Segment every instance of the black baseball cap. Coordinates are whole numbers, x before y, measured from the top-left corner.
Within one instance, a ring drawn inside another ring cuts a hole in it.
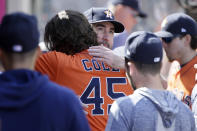
[[[195,20],[191,17],[190,16],[183,13],[176,13],[172,14],[166,17],[163,21],[161,25],[161,31],[154,33],[158,36],[162,38],[169,37],[173,37],[177,35],[183,35],[190,34],[192,36],[196,36],[197,34],[197,24]]]
[[[37,47],[39,43],[39,33],[37,25],[37,20],[35,16],[26,14],[21,12],[15,12],[17,13],[8,14],[3,17],[2,22],[0,26],[0,48],[9,52],[21,53],[22,52],[27,52]]]
[[[139,6],[139,4],[138,0],[109,0],[108,4],[117,5],[119,4],[131,7],[133,9],[138,12],[138,16],[144,18],[148,15],[142,11],[141,10]]]
[[[102,22],[110,22],[114,25],[115,31],[115,33],[119,33],[124,31],[124,27],[123,24],[122,24],[114,19],[114,16],[110,10],[106,8],[94,7],[91,8],[84,12],[84,14],[88,20],[90,24],[91,23],[92,24]]]
[[[162,46],[162,42],[159,37],[158,37],[154,34],[150,32],[142,31],[137,31],[139,32],[135,32],[130,35],[129,36],[126,41],[125,50],[125,57],[129,60],[136,62],[138,62],[144,64],[154,64],[158,63],[162,61],[163,53]]]

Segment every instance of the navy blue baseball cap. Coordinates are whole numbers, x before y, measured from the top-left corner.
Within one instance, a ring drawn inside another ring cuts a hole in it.
[[[27,52],[37,47],[39,43],[39,33],[37,25],[37,20],[35,16],[30,15],[20,12],[15,12],[17,13],[8,14],[3,17],[2,22],[0,26],[0,48],[1,48],[6,51],[11,52],[19,53],[23,52]]]
[[[88,20],[90,24],[91,23],[92,24],[102,22],[110,22],[114,25],[115,33],[119,33],[124,31],[124,27],[123,24],[122,24],[114,19],[114,16],[110,10],[106,8],[93,7],[84,12],[84,14]]]
[[[161,62],[163,57],[162,42],[159,37],[158,38],[155,34],[148,32],[143,31],[139,31],[133,33],[127,38],[125,48],[125,57],[130,60],[136,62],[144,64],[154,64],[159,63]]]
[[[139,4],[138,0],[109,0],[108,4],[117,5],[119,4],[131,7],[133,9],[138,12],[138,16],[144,18],[148,15],[142,11],[141,10],[139,6]]]
[[[161,25],[161,31],[154,33],[158,36],[162,38],[169,37],[173,37],[177,35],[183,35],[190,34],[192,36],[196,36],[197,34],[197,24],[195,20],[191,17],[190,16],[183,13],[176,13],[172,14],[166,17],[163,21]]]

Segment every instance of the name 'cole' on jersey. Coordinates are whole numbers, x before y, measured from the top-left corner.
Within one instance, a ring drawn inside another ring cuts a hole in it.
[[[70,88],[75,91],[75,93],[79,96],[82,103],[86,104],[89,106],[84,110],[88,113],[87,116],[90,126],[93,131],[104,131],[107,122],[109,110],[113,101],[118,98],[124,96],[129,95],[133,93],[133,91],[126,78],[124,70],[115,69],[110,67],[102,62],[97,61],[93,59],[93,57],[88,54],[87,50],[84,51],[76,54],[72,56],[59,52],[52,51],[44,54],[39,57],[36,64],[36,70],[48,75],[51,80],[61,85],[66,86]]]

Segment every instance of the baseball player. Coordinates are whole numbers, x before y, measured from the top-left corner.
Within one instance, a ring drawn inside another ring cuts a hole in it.
[[[146,18],[147,14],[143,12],[140,6],[139,1],[140,0],[108,0],[108,4],[107,5],[110,10],[111,10],[115,17],[115,20],[119,21],[123,24],[125,28],[124,32],[115,34],[114,38],[114,42],[113,49],[117,48],[118,47],[122,47],[119,49],[115,49],[118,51],[119,51],[125,46],[125,42],[130,33],[132,32],[135,26],[138,22],[137,16],[139,18]],[[123,51],[124,53],[124,50]]]
[[[0,59],[2,62],[5,70],[0,76],[0,121],[0,130],[3,131],[72,131],[89,131],[88,121],[85,116],[82,108],[78,99],[74,93],[70,89],[62,87],[50,81],[47,76],[42,75],[38,72],[34,71],[34,67],[37,56],[41,49],[38,47],[39,39],[39,33],[37,25],[37,20],[35,16],[30,15],[19,12],[15,12],[17,13],[8,14],[3,17],[2,22],[0,26]]]
[[[133,33],[129,36],[126,42],[125,53],[125,65],[127,72],[127,76],[130,82],[131,80],[136,89],[133,94],[128,96],[117,99],[112,105],[110,112],[109,117],[105,131],[195,131],[195,123],[193,115],[190,109],[185,104],[178,100],[174,94],[169,91],[166,91],[163,87],[160,78],[160,71],[162,64],[162,44],[161,40],[157,36],[152,33],[147,32],[141,33],[143,32],[135,32],[135,34]]]
[[[124,31],[124,26],[119,22],[114,20],[114,16],[110,10],[106,8],[97,7],[93,7],[84,12],[84,14],[88,20],[89,22],[92,26],[97,35],[97,40],[99,44],[104,46],[112,50],[113,44],[114,33],[119,33]]]
[[[157,35],[158,36],[162,38],[164,48],[169,61],[173,63],[172,68],[169,75],[168,84],[168,90],[170,90],[174,92],[180,100],[181,100],[191,107],[191,93],[193,88],[197,81],[196,80],[196,76],[197,70],[195,64],[196,66],[197,60],[197,51],[196,53],[197,45],[197,24],[195,20],[191,17],[183,13],[175,13],[168,16],[164,19],[162,23],[162,27],[161,31],[156,33]]]
[[[113,43],[114,33],[118,33],[123,32],[124,28],[124,27],[120,22],[116,21],[114,21],[114,16],[110,10],[106,8],[97,7],[93,7],[84,12],[84,14],[87,18],[89,22],[92,26],[94,30],[97,34],[97,40],[100,46],[91,46],[88,50],[89,54],[93,56],[95,60],[102,61],[115,68],[125,69],[124,68],[124,58],[121,57],[116,54],[115,53],[115,52],[111,50],[113,46]],[[116,29],[118,30],[114,30],[114,27],[118,28]],[[104,11],[105,15],[102,15]],[[102,28],[102,33],[101,31]]]
[[[123,70],[113,68],[105,64],[94,59],[89,55],[87,50],[90,46],[94,46],[98,45],[97,41],[97,37],[91,26],[88,21],[84,15],[78,12],[70,10],[67,10],[60,12],[51,19],[47,24],[45,28],[44,40],[47,45],[49,52],[42,55],[38,58],[36,65],[36,70],[48,75],[51,80],[61,85],[66,86],[72,89],[79,97],[82,103],[88,106],[85,110],[87,112],[87,116],[90,126],[93,131],[103,131],[105,128],[108,116],[108,112],[110,108],[113,101],[118,98],[127,95],[131,94],[133,91],[131,87],[128,83],[125,74]],[[108,18],[106,12],[100,12],[101,17]],[[114,31],[118,30],[119,26],[113,26]]]

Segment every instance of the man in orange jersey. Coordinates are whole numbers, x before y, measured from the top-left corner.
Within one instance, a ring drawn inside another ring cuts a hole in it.
[[[172,90],[177,96],[177,97],[191,107],[191,93],[193,88],[197,82],[195,77],[197,72],[197,70],[195,66],[197,62],[197,51],[196,53],[197,45],[197,24],[195,20],[191,17],[183,13],[175,13],[168,16],[164,19],[162,23],[162,27],[161,31],[157,32],[157,36],[161,37],[163,42],[163,46],[166,52],[166,54],[170,62],[173,62],[172,69],[171,69],[168,81],[168,90]]]
[[[113,47],[114,40],[114,33],[119,33],[124,31],[124,25],[119,22],[114,20],[114,16],[110,10],[106,8],[98,7],[93,7],[84,12],[84,14],[88,20],[89,22],[92,26],[97,35],[97,40],[99,44],[104,46],[110,49],[114,48]]]
[[[88,21],[83,14],[71,10],[67,10],[59,13],[50,20],[47,24],[45,28],[44,40],[49,51],[38,58],[36,65],[36,70],[48,75],[51,80],[61,85],[69,87],[74,90],[77,95],[79,96],[82,103],[88,106],[85,110],[87,113],[87,117],[89,121],[90,126],[93,131],[103,131],[105,128],[108,116],[108,112],[110,108],[113,101],[118,98],[127,95],[131,94],[133,91],[126,78],[125,73],[123,70],[112,68],[103,62],[99,62],[89,55],[87,50],[89,47],[98,45],[97,41],[97,37],[91,26]],[[118,27],[119,26],[113,26],[115,33]],[[103,13],[102,15],[106,16],[107,14]]]
[[[84,14],[93,28],[97,35],[97,40],[100,46],[93,46],[88,49],[90,55],[94,56],[94,59],[97,60],[102,61],[115,68],[124,69],[124,57],[122,57],[118,55],[112,50],[114,42],[114,33],[119,33],[124,31],[124,25],[119,22],[114,20],[114,16],[110,10],[106,8],[97,7],[93,7],[84,12]]]

